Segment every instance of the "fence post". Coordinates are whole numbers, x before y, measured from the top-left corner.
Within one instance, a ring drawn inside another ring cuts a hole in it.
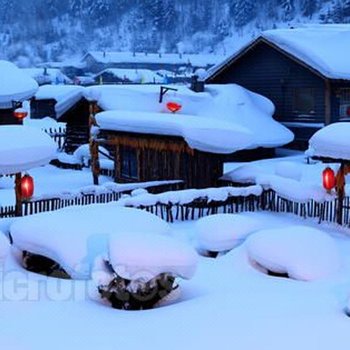
[[[15,216],[22,216],[22,205],[21,186],[21,173],[16,173],[15,176],[15,195],[16,199],[15,212]]]

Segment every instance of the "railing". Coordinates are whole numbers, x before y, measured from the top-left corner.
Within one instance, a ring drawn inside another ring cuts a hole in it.
[[[47,128],[43,129],[47,134],[51,136],[54,141],[55,141],[57,145],[59,150],[63,149],[66,138],[66,128],[64,127],[58,127],[56,128]]]

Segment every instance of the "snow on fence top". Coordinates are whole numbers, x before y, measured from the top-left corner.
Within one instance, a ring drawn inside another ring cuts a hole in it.
[[[160,87],[152,85],[146,86],[121,86],[93,87],[85,89],[85,97],[91,100],[96,100],[102,109],[106,111],[116,110],[120,112],[114,115],[110,114],[97,115],[97,120],[102,129],[109,128],[113,130],[148,133],[157,133],[182,136],[187,133],[188,139],[196,138],[196,143],[201,144],[210,152],[212,148],[210,144],[211,139],[217,139],[222,150],[216,151],[214,146],[213,153],[229,153],[242,148],[251,149],[259,147],[275,147],[288,143],[293,140],[293,133],[272,118],[274,107],[272,103],[264,97],[251,92],[235,84],[229,84],[224,86],[214,85],[207,87],[205,93],[196,93],[185,87],[174,86],[178,91],[170,91],[164,96],[163,103],[159,103]],[[166,103],[172,100],[180,101],[182,109],[175,114],[170,114],[166,108]],[[244,139],[237,137],[237,131],[244,129],[251,134],[250,141],[246,144],[247,134]],[[126,120],[133,121],[131,126],[126,130]],[[147,111],[153,114],[142,114]],[[223,134],[228,135],[220,140]],[[207,142],[209,147],[204,146]]]
[[[186,65],[190,64],[197,67],[205,67],[208,65],[212,65],[216,64],[222,60],[225,56],[219,56],[211,54],[182,54],[168,53],[164,54],[152,53],[144,53],[136,52],[138,53],[128,52],[115,52],[89,51],[82,59],[83,62],[89,55],[97,62],[106,64],[111,63],[152,63],[169,64]]]
[[[329,158],[337,159],[350,160],[350,123],[344,122],[340,122],[329,125],[316,132],[309,140],[309,148],[307,151],[307,156],[313,156]]]
[[[117,202],[118,205],[125,206],[132,206],[136,207],[143,206],[152,206],[156,204],[187,204],[200,199],[205,199],[209,202],[214,201],[226,201],[229,197],[240,196],[247,197],[252,195],[259,196],[262,194],[262,186],[255,186],[241,187],[237,188],[229,186],[229,187],[198,189],[191,189],[175,191],[170,191],[157,194],[144,193],[136,196],[122,199]]]
[[[34,97],[38,100],[42,100],[51,99],[56,100],[55,109],[56,114],[58,119],[60,117],[80,100],[83,96],[84,88],[79,86],[67,85],[44,85],[40,87]]]
[[[115,203],[108,204],[97,204],[83,207],[77,206],[63,209],[53,212],[43,213],[16,219],[10,228],[15,248],[48,257],[59,263],[70,276],[75,279],[86,279],[90,278],[91,267],[97,255],[107,255],[109,238],[115,235],[124,234],[131,235],[139,233],[146,235],[167,235],[170,229],[168,224],[157,216],[144,211],[127,208],[117,207]]]
[[[56,144],[48,134],[38,129],[24,126],[7,125],[0,127],[0,175],[12,174],[24,171],[47,164],[54,156],[57,148]]]
[[[297,58],[306,63],[326,77],[333,79],[350,79],[350,67],[348,58],[350,53],[350,25],[317,25],[291,29],[285,29],[271,30],[263,32],[262,37],[266,39]]]
[[[0,60],[0,75],[1,79],[0,90],[0,109],[7,109],[12,108],[12,101],[22,101],[30,98],[34,95],[38,88],[38,85],[36,81],[18,68],[13,64],[7,61]]]

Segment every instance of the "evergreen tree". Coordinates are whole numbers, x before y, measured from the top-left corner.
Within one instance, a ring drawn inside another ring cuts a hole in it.
[[[281,7],[283,11],[283,18],[288,21],[292,19],[294,15],[295,9],[295,5],[294,0],[282,0],[281,3]]]
[[[302,15],[306,16],[310,18],[311,18],[317,9],[318,5],[318,1],[316,0],[302,0],[301,3],[301,11]]]
[[[239,28],[242,27],[253,19],[256,15],[256,7],[255,3],[257,3],[253,0],[236,0],[236,1],[232,10],[233,10],[233,16],[235,25]]]

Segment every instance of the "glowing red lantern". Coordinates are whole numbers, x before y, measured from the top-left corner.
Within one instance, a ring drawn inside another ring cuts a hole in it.
[[[181,111],[182,105],[178,102],[172,101],[168,101],[170,102],[167,102],[166,106],[169,111],[173,113],[175,113],[179,111],[180,109]]]
[[[322,176],[323,178],[323,187],[328,191],[332,190],[336,185],[336,179],[334,171],[329,167],[327,167],[323,172]]]
[[[33,196],[34,190],[34,182],[33,178],[29,175],[25,174],[21,179],[21,182],[20,191],[22,199],[27,200],[25,199],[29,199]]]
[[[17,108],[14,112],[14,116],[19,120],[23,120],[26,116],[27,118],[28,113],[25,109],[21,108]]]

